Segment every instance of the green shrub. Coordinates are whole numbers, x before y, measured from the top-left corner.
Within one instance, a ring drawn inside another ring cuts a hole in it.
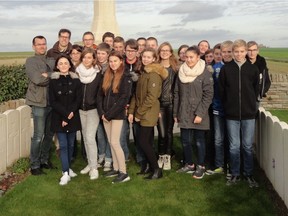
[[[10,100],[18,99],[20,98],[24,98],[24,97],[26,93],[28,80],[25,73],[25,66],[23,65],[14,65],[10,66],[2,65],[4,66],[0,66],[0,84],[1,82],[0,89],[0,103],[3,102]]]
[[[29,169],[30,165],[29,158],[21,158],[19,159],[18,159],[16,163],[13,164],[12,168],[12,172],[15,173],[24,173]]]

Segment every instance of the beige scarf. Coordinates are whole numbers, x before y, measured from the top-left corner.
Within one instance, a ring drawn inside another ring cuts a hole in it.
[[[192,69],[184,62],[181,66],[179,70],[179,78],[182,83],[188,83],[192,82],[200,75],[204,72],[205,68],[205,61],[201,59],[200,59]]]
[[[100,71],[98,67],[97,66],[93,67],[92,67],[88,69],[81,63],[76,69],[76,71],[78,74],[81,82],[85,84],[91,83],[95,78],[98,72]]]

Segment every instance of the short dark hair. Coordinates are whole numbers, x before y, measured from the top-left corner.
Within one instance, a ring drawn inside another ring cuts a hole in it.
[[[146,42],[146,38],[142,37],[137,38],[137,41],[141,40],[145,40]]]
[[[123,37],[119,36],[118,36],[114,38],[114,42],[119,43],[121,43],[125,44],[125,41]]]
[[[200,55],[200,51],[198,46],[194,45],[192,46],[191,46],[186,50],[186,54],[188,51],[191,51],[198,55]]]
[[[58,37],[60,37],[62,33],[68,33],[69,35],[69,40],[71,37],[71,31],[68,29],[63,29],[65,28],[61,29],[60,29],[58,33]]]
[[[46,42],[46,38],[44,36],[40,35],[37,36],[35,36],[32,41],[32,44],[35,45],[35,40],[38,39],[45,39]]]
[[[94,40],[94,38],[95,38],[93,33],[89,31],[87,31],[83,34],[82,39],[83,41],[84,36],[87,35],[92,35]]]
[[[132,50],[133,49],[137,50],[138,52],[139,47],[137,41],[134,39],[130,39],[126,41],[125,46],[125,50],[129,44],[129,46]]]
[[[156,42],[158,45],[158,40],[154,37],[148,37],[146,40],[146,41],[151,40],[157,41]]]
[[[107,43],[103,42],[103,43],[98,44],[96,51],[99,51],[97,50],[102,51],[104,51],[108,53],[106,54],[110,54],[111,50],[111,48]]]
[[[83,49],[83,47],[77,44],[73,44],[75,45],[72,45],[72,47],[69,53],[70,55],[74,49],[81,53],[82,53]]]
[[[105,32],[102,37],[102,42],[104,42],[104,40],[106,37],[110,37],[113,38],[114,41],[114,37],[115,37],[113,33],[111,32]]]

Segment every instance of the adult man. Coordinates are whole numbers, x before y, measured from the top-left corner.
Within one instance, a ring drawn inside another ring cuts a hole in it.
[[[67,29],[60,29],[58,33],[58,40],[51,49],[49,49],[47,53],[47,57],[52,57],[56,60],[59,56],[64,55],[68,57],[69,57],[70,50],[72,49],[72,45],[70,42],[71,35],[71,31]]]
[[[94,43],[95,40],[94,35],[92,32],[88,31],[84,33],[82,37],[83,44],[84,48],[93,48],[95,50],[97,49],[97,45],[95,44]]]
[[[37,36],[33,38],[32,47],[35,52],[35,55],[27,59],[25,65],[26,70],[25,71],[29,81],[26,96],[26,104],[31,106],[32,110],[33,119],[34,125],[34,131],[31,144],[30,160],[31,162],[31,171],[32,175],[40,175],[45,173],[40,168],[52,168],[52,165],[49,161],[49,154],[52,142],[53,132],[50,131],[50,116],[51,108],[49,105],[48,93],[49,77],[49,73],[53,71],[55,61],[53,58],[49,58],[45,56],[47,49],[46,38],[42,36]]]
[[[116,37],[115,38],[113,44],[113,46],[114,50],[120,52],[123,57],[124,55],[125,41],[123,37],[118,36]]]

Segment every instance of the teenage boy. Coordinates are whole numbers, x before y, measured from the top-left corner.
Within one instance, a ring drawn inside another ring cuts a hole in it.
[[[137,39],[138,49],[137,56],[139,57],[142,52],[146,47],[146,38],[142,37],[140,37]]]
[[[246,58],[250,62],[258,67],[260,74],[260,89],[258,98],[260,102],[261,98],[262,100],[262,97],[266,97],[266,93],[267,93],[271,85],[271,82],[267,66],[265,58],[259,55],[259,48],[258,44],[254,41],[249,41],[247,44],[248,48],[248,52]]]
[[[71,49],[72,49],[72,45],[70,42],[71,35],[71,31],[67,29],[60,29],[58,33],[58,41],[54,44],[52,48],[48,50],[47,55],[47,57],[52,57],[56,60],[59,56],[63,55],[69,57]]]
[[[115,38],[114,34],[110,32],[105,32],[102,37],[102,42],[107,43],[111,48],[112,50],[113,46],[114,38]]]
[[[227,154],[225,154],[226,147],[228,150],[228,145],[225,145],[226,129],[225,119],[225,115],[223,107],[221,101],[219,93],[219,80],[218,80],[221,68],[226,64],[232,61],[233,57],[232,56],[232,49],[233,41],[224,41],[219,47],[221,52],[220,54],[223,61],[218,62],[213,65],[213,72],[214,90],[214,94],[212,102],[212,107],[214,131],[214,135],[215,157],[215,163],[214,161],[215,169],[213,170],[207,170],[206,173],[207,174],[223,173],[226,168],[224,164],[225,164],[224,159],[226,155],[226,162],[228,162]],[[214,50],[218,50],[218,46],[213,48]],[[227,167],[227,174],[230,178],[228,171],[229,171]]]
[[[125,42],[124,38],[123,38],[119,36],[118,36],[116,37],[115,38],[113,44],[113,46],[114,50],[119,52],[123,55],[121,56],[124,56]]]
[[[243,40],[235,40],[232,47],[233,60],[229,63],[224,65],[221,69],[219,76],[219,94],[224,108],[229,144],[230,160],[231,178],[227,181],[226,185],[232,185],[237,183],[240,179],[240,152],[241,144],[242,142],[243,158],[243,173],[246,180],[248,181],[249,187],[258,187],[258,183],[253,179],[253,146],[255,125],[255,121],[257,110],[256,104],[259,91],[259,71],[257,67],[246,60],[247,48],[247,43]]]
[[[25,65],[25,72],[28,78],[28,86],[26,96],[26,104],[32,108],[32,112],[34,127],[34,131],[33,136],[31,142],[30,159],[31,173],[33,175],[40,175],[45,174],[41,168],[49,169],[53,168],[52,164],[49,161],[49,155],[52,143],[52,139],[54,134],[50,129],[51,119],[51,111],[52,109],[49,105],[48,93],[49,77],[54,68],[55,60],[52,58],[47,58],[46,54],[47,48],[46,38],[42,36],[35,36],[32,41],[32,47],[35,52],[34,56],[27,58]]]
[[[87,48],[94,48],[92,49],[96,50],[97,46],[98,45],[94,44],[95,40],[94,34],[92,32],[88,31],[84,33],[82,37],[82,38],[84,49]]]
[[[158,42],[156,38],[154,37],[148,37],[146,41],[146,47],[149,48],[155,49],[157,52],[158,46]]]
[[[104,129],[103,121],[101,120],[100,120],[96,136],[98,147],[98,165],[101,166],[104,164],[104,171],[110,171],[112,166],[112,156],[110,147],[105,130]],[[100,65],[101,69],[101,74],[102,72],[103,76],[108,66],[108,58],[111,51],[111,48],[107,43],[103,42],[98,45],[96,52],[97,60],[97,64]]]

